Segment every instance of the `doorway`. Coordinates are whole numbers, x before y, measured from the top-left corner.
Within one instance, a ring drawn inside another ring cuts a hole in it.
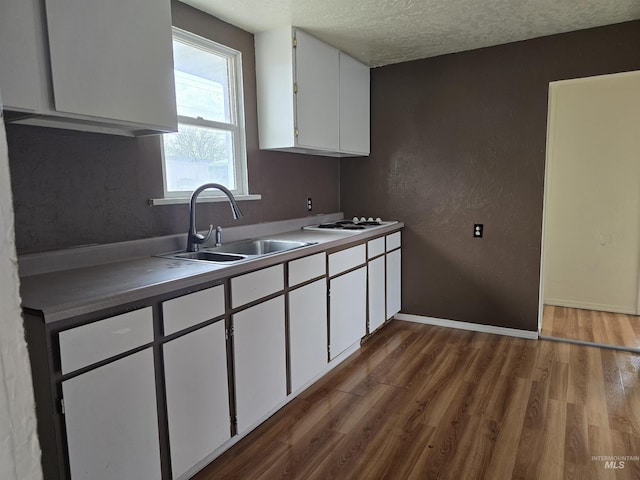
[[[640,71],[553,82],[549,85],[549,106],[542,252],[539,330],[541,337],[559,338],[580,343],[590,343],[640,352],[639,282],[640,276]]]

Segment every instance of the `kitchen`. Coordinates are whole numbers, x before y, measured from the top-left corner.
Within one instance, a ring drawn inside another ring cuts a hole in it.
[[[258,150],[252,35],[199,13],[182,3],[172,3],[174,24],[201,34],[216,29],[216,40],[244,51],[245,99],[250,190],[263,196],[261,201],[242,202],[245,223],[267,222],[307,216],[306,198],[313,197],[315,212],[344,212],[347,217],[363,214],[404,221],[403,248],[410,261],[403,264],[403,313],[536,332],[538,317],[538,296],[548,81],[638,69],[639,25],[637,21],[372,69],[372,156],[339,160]],[[152,137],[139,139],[11,125],[7,127],[16,220],[17,249],[22,252],[118,241],[185,232],[188,220],[184,205],[148,207],[148,200],[161,194],[162,182],[154,163],[159,155],[159,142]],[[206,204],[199,212],[201,218],[217,218],[226,226],[232,222],[227,204]],[[485,223],[484,240],[473,240],[470,229],[476,222]]]

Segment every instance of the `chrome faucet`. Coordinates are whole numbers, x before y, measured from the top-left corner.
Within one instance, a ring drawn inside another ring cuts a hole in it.
[[[198,251],[199,245],[205,243],[211,236],[213,229],[213,225],[210,225],[208,233],[205,235],[199,234],[196,229],[196,203],[198,195],[203,191],[207,189],[214,188],[223,192],[228,199],[231,207],[234,219],[238,219],[244,217],[232,193],[223,185],[215,183],[208,183],[199,187],[192,193],[190,201],[190,221],[186,251],[191,252]],[[221,243],[221,229],[219,226],[216,232],[216,243]]]

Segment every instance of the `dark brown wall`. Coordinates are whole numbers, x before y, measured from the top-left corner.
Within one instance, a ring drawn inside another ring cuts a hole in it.
[[[372,215],[406,222],[403,240],[403,313],[530,330],[537,330],[539,274],[546,138],[548,82],[558,80],[640,69],[640,21],[627,23],[372,69],[372,153],[370,158],[341,160],[341,206],[346,215]],[[473,223],[485,224],[484,239],[472,239]]]
[[[19,252],[59,248],[94,243],[105,243],[184,232],[188,229],[188,205],[179,205],[149,207],[148,199],[162,196],[162,177],[160,163],[160,137],[131,138],[7,124],[10,163],[16,220],[16,243]],[[236,225],[303,217],[307,215],[306,198],[313,197],[314,213],[339,212],[339,160],[330,158],[260,151],[258,146],[254,43],[253,35],[202,13],[174,0],[172,4],[173,24],[241,51],[243,55],[243,73],[248,165],[250,193],[262,194],[262,200],[242,202],[241,207],[246,216],[239,222],[233,222],[228,203],[200,204],[198,214],[199,228],[203,229],[210,223]]]

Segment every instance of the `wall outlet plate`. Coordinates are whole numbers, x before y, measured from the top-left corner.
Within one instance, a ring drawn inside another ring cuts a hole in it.
[[[482,238],[483,236],[483,231],[484,227],[483,224],[474,224],[474,228],[473,235],[474,238]]]

